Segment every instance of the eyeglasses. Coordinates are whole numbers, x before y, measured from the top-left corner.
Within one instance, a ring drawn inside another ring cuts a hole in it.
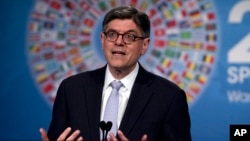
[[[113,31],[109,31],[107,32],[103,32],[105,35],[107,40],[112,41],[110,42],[115,42],[119,36],[120,35],[122,36],[122,39],[124,43],[129,44],[135,42],[137,40],[139,40],[147,38],[148,37],[142,37],[136,36],[130,33],[120,34],[118,33]]]

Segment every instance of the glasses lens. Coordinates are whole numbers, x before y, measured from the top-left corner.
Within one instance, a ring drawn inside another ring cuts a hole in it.
[[[129,44],[135,41],[136,38],[143,39],[143,37],[137,37],[134,35],[130,33],[121,34],[117,34],[119,33],[112,31],[108,31],[110,32],[104,32],[105,36],[106,34],[106,39],[113,42],[117,40],[118,36],[121,35],[122,37],[123,42]]]
[[[134,41],[135,37],[134,35],[130,34],[124,34],[123,39],[124,42],[127,43],[132,43]]]
[[[108,40],[113,41],[115,41],[118,36],[119,35],[115,32],[107,32],[106,35]]]

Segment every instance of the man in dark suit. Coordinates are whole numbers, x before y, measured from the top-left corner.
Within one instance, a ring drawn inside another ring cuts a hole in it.
[[[104,118],[104,113],[108,98],[112,88],[109,84],[113,81],[118,81],[122,83],[119,93],[119,106],[117,118],[117,122],[112,124],[119,127],[117,133],[113,132],[109,133],[109,140],[144,140],[184,141],[191,141],[190,128],[191,124],[188,109],[185,92],[173,83],[166,79],[151,73],[145,70],[138,61],[141,55],[145,54],[149,46],[150,26],[150,22],[148,16],[144,13],[137,10],[130,6],[123,6],[112,9],[105,15],[103,23],[103,32],[101,35],[102,49],[108,64],[99,69],[78,74],[65,79],[60,86],[54,103],[52,119],[48,133],[41,127],[40,132],[43,140],[94,140],[98,140],[102,139],[100,132],[99,124]]]

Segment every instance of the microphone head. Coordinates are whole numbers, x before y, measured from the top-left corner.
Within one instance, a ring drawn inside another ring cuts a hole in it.
[[[106,129],[107,131],[111,130],[112,126],[112,122],[110,121],[109,120],[106,124]]]
[[[99,123],[99,128],[100,126],[101,130],[106,130],[107,128],[107,126],[105,122],[106,121],[102,121]]]

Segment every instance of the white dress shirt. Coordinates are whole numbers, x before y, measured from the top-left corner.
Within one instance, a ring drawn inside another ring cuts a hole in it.
[[[121,81],[123,85],[119,90],[119,99],[118,116],[117,123],[118,127],[119,127],[124,113],[127,106],[128,100],[130,96],[133,85],[136,77],[138,73],[139,68],[139,64],[137,62],[135,69],[127,75],[127,76],[120,80],[118,81]],[[112,88],[110,85],[111,82],[115,80],[110,71],[108,65],[106,68],[105,76],[105,80],[103,90],[102,100],[101,113],[101,122],[103,119],[104,113],[107,101],[111,93],[112,89]]]

